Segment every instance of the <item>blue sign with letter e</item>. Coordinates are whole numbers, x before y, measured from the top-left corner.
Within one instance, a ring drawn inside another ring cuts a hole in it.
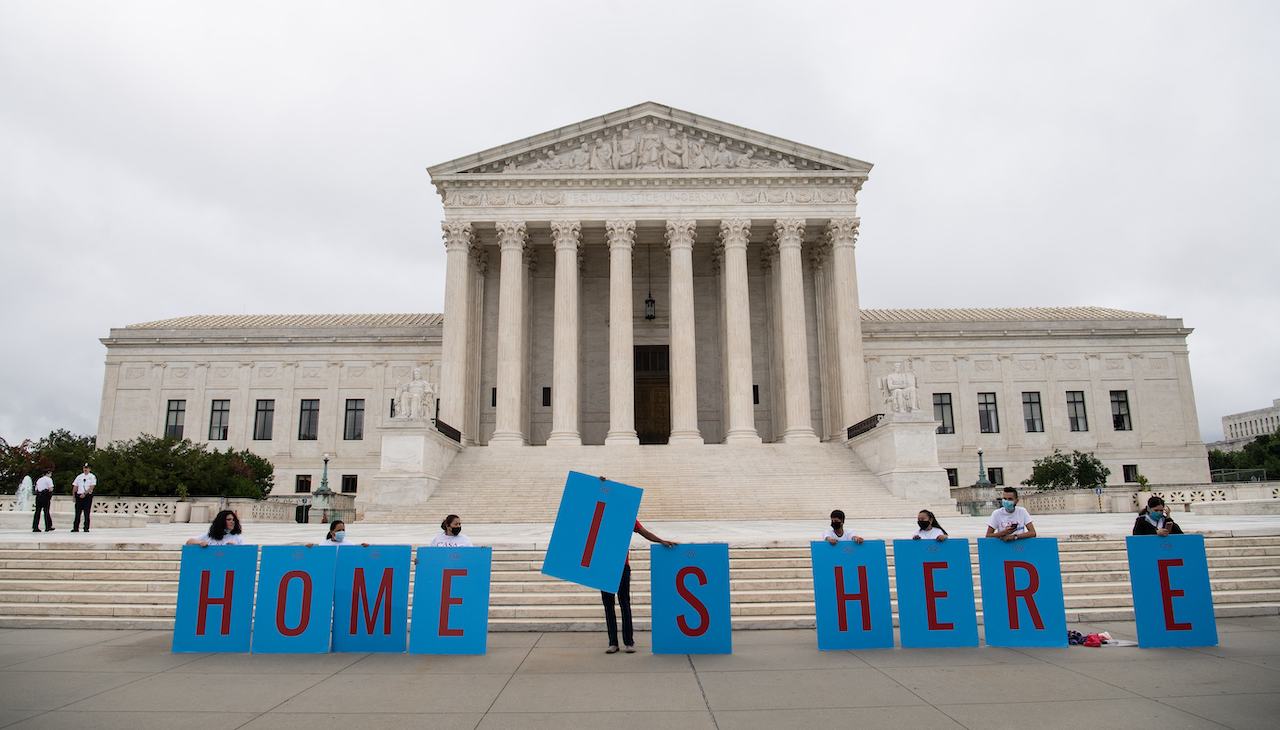
[[[343,547],[338,551],[334,594],[333,651],[404,652],[406,646],[409,574],[411,547],[407,545],[375,545],[368,547],[352,545]]]
[[[172,652],[248,652],[250,648],[251,625],[253,612],[254,584],[258,547],[250,545],[234,545],[214,546],[185,545],[182,551],[172,648]]]
[[[638,514],[643,489],[576,472],[569,472],[542,568],[544,574],[606,592],[617,593]]]
[[[257,599],[253,632],[253,652],[258,653],[324,653],[329,651],[337,546],[322,545],[318,546],[263,546],[259,568]]]
[[[901,644],[905,648],[973,647],[978,645],[977,621],[969,542],[965,539],[948,539],[941,542],[934,540],[894,540],[893,546]]]
[[[672,547],[650,545],[650,574],[652,609],[652,639],[654,654],[726,654],[732,652],[728,545],[723,543],[707,544],[683,544]]]
[[[982,538],[978,540],[985,638],[987,645],[1009,647],[1061,647],[1067,645],[1065,606],[1057,539],[1038,537],[1008,542],[995,538]]]
[[[1126,543],[1139,646],[1145,647],[1189,647],[1218,645],[1218,640],[1204,540],[1202,535],[1171,535],[1165,536],[1127,536]]]
[[[824,650],[892,648],[894,644],[887,562],[885,542],[881,540],[867,540],[860,544],[845,540],[833,545],[824,540],[811,542],[811,559],[815,602],[818,648]]]
[[[492,555],[491,547],[419,547],[415,577],[412,629],[408,648],[411,654],[482,654],[486,653]]]

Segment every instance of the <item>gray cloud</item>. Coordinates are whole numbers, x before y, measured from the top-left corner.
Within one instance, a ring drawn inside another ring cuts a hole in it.
[[[1273,3],[577,3],[124,3],[0,3],[0,292],[8,357],[0,361],[0,434],[13,441],[58,426],[95,431],[104,352],[96,339],[126,323],[194,313],[440,311],[443,285],[438,205],[425,166],[650,99],[877,163],[863,194],[859,273],[865,307],[1100,304],[1180,316],[1196,331],[1189,342],[1203,437],[1218,438],[1221,414],[1262,406],[1280,394],[1280,342],[1273,336],[1280,258],[1268,218],[1280,192],[1280,98],[1274,76],[1280,65],[1280,11]],[[914,265],[909,285],[895,275],[904,260]]]

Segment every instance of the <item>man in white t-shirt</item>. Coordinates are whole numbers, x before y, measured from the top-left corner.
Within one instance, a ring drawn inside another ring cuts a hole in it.
[[[1029,512],[1024,508],[1018,505],[1018,496],[1016,488],[1006,487],[1002,489],[1001,506],[993,512],[988,522],[986,537],[994,537],[1009,542],[1020,539],[1032,538],[1037,535]]]
[[[831,511],[831,525],[830,529],[826,530],[823,536],[824,540],[833,545],[841,541],[851,541],[857,544],[863,543],[863,538],[852,533],[844,529],[845,515],[842,510],[838,510]]]
[[[90,516],[92,508],[93,491],[96,486],[96,476],[92,474],[88,464],[83,464],[82,473],[76,477],[73,483],[73,493],[75,505],[75,509],[72,532],[78,532],[82,513],[84,518],[84,532],[90,532]]]
[[[45,532],[54,530],[51,517],[51,504],[53,495],[54,483],[51,476],[52,470],[48,468],[37,481],[34,489],[35,501],[35,511],[33,517],[33,532],[40,532],[39,521],[42,510],[44,512]]]

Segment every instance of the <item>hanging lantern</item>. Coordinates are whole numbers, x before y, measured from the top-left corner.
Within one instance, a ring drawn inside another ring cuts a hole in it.
[[[651,257],[651,247],[646,247],[647,258],[648,294],[645,300],[645,310],[644,319],[653,321],[656,317],[656,302],[652,295],[652,280]]]

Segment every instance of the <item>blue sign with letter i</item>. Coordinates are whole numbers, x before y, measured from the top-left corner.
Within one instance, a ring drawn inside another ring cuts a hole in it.
[[[1139,647],[1189,647],[1218,645],[1218,640],[1204,538],[1200,535],[1171,535],[1165,536],[1127,536],[1126,541]]]
[[[544,574],[606,592],[616,593],[619,587],[638,513],[643,489],[577,472],[569,473],[542,568]]]

